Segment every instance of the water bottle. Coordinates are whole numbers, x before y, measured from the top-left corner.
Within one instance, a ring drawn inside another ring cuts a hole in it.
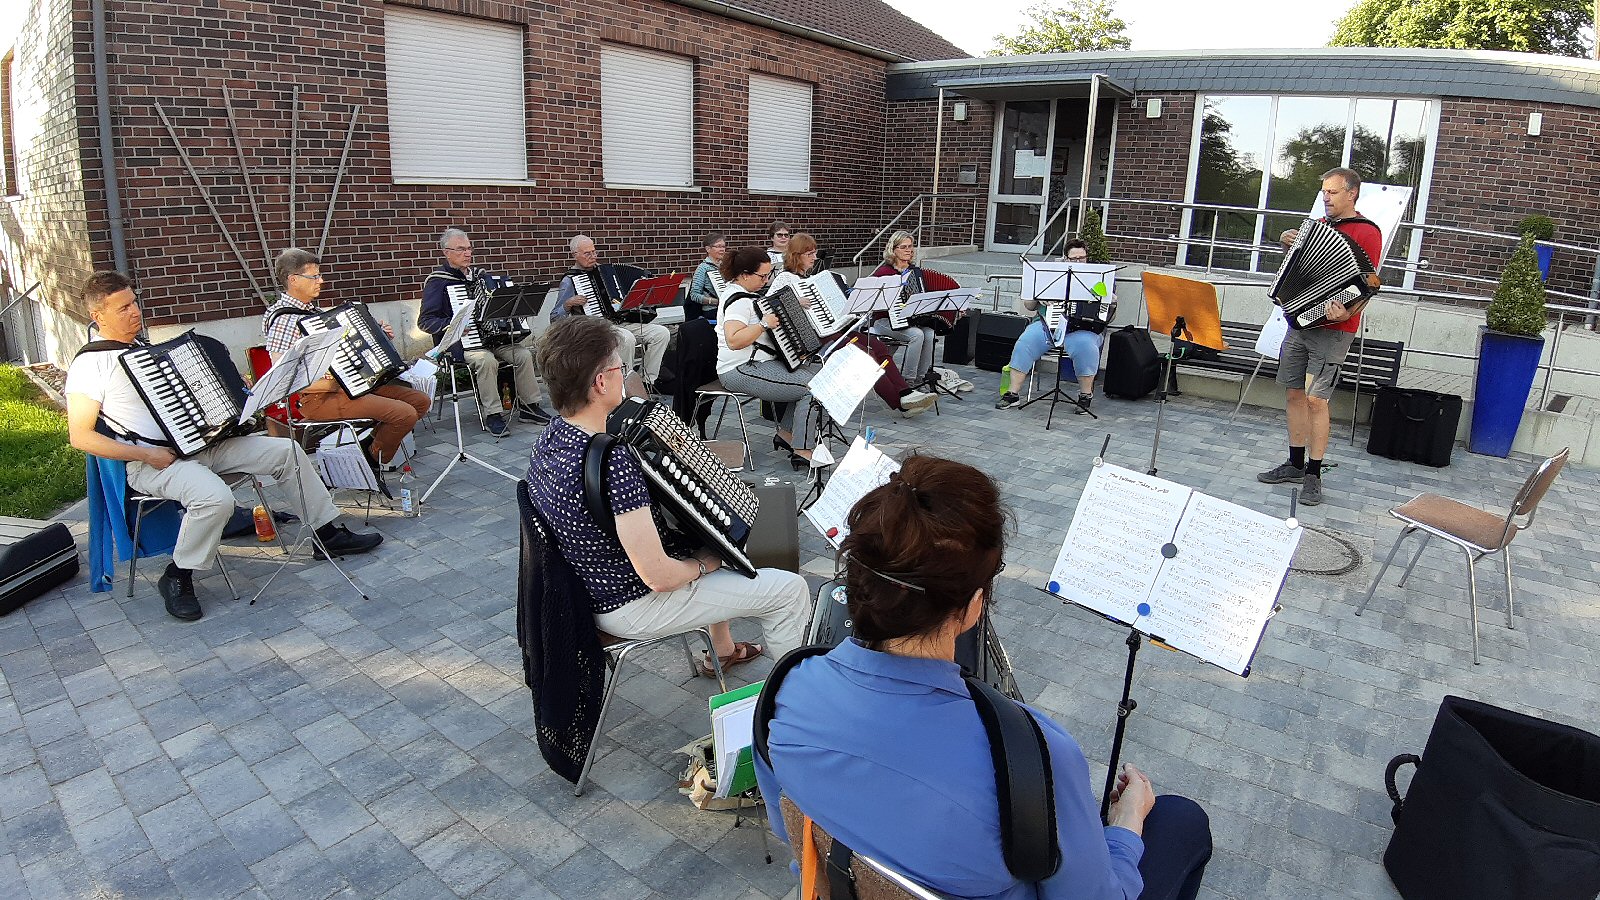
[[[412,491],[408,488],[402,488],[401,492],[401,504],[402,512],[406,514],[411,514],[413,510]]]

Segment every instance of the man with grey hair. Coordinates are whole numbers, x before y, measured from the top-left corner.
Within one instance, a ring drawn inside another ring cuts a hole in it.
[[[1323,502],[1322,469],[1330,431],[1329,399],[1333,394],[1342,364],[1360,326],[1359,306],[1346,307],[1336,299],[1328,303],[1328,324],[1315,328],[1288,330],[1282,345],[1277,380],[1286,390],[1286,408],[1289,439],[1289,459],[1256,477],[1265,484],[1300,483],[1300,503],[1311,507]],[[1361,179],[1354,170],[1336,167],[1323,174],[1321,190],[1326,214],[1323,220],[1357,243],[1377,268],[1382,263],[1383,242],[1379,227],[1356,211]],[[1297,229],[1283,231],[1279,240],[1287,249],[1299,238]]]
[[[643,376],[647,385],[654,385],[659,376],[672,333],[663,326],[654,323],[638,322],[614,323],[620,343],[619,351],[624,363],[631,366],[637,341],[644,344]],[[560,283],[556,305],[551,312],[552,322],[572,314],[584,314],[584,298],[579,295],[574,276],[594,273],[598,267],[598,255],[593,239],[579,233],[568,242],[575,263]]]
[[[507,433],[497,381],[499,364],[503,362],[512,365],[515,390],[514,409],[521,420],[541,426],[548,423],[551,415],[539,405],[540,387],[532,352],[533,338],[531,334],[519,341],[488,349],[465,350],[458,344],[448,349],[453,357],[466,363],[472,370],[485,429],[497,437]],[[454,315],[454,307],[449,296],[451,286],[465,287],[469,295],[481,285],[491,291],[504,280],[473,264],[473,246],[470,237],[462,229],[451,227],[443,232],[439,243],[446,261],[425,278],[418,324],[420,329],[432,335],[436,346],[441,341]]]

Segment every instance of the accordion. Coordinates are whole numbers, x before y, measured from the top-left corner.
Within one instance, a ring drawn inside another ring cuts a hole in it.
[[[732,569],[754,579],[757,569],[744,550],[759,506],[754,490],[738,478],[697,439],[692,431],[668,406],[635,397],[624,400],[607,418],[607,432],[632,448],[639,460],[653,498],[691,539],[716,551]]]
[[[162,343],[135,347],[121,353],[119,361],[178,457],[189,457],[231,436],[253,430],[238,421],[244,407],[247,390],[223,343],[191,331]]]
[[[303,334],[309,335],[342,328],[346,333],[339,343],[332,371],[336,380],[350,397],[357,398],[372,392],[404,370],[407,365],[378,323],[363,304],[346,303],[325,313],[306,315],[299,319],[298,325]]]
[[[899,301],[891,305],[888,312],[891,328],[898,330],[910,327],[930,327],[939,335],[949,334],[960,314],[957,310],[939,310],[907,316],[904,306],[913,295],[931,292],[958,290],[960,286],[954,278],[934,270],[913,266],[907,270]]]
[[[1268,293],[1281,308],[1290,327],[1296,329],[1316,328],[1329,324],[1327,309],[1331,301],[1340,300],[1352,313],[1378,292],[1380,285],[1374,263],[1355,240],[1328,223],[1308,219],[1301,224],[1295,241],[1288,251]],[[1368,221],[1363,219],[1347,219],[1343,221]]]
[[[846,309],[846,298],[837,278],[830,272],[825,271],[801,280],[794,284],[794,290],[803,298],[809,301],[806,311],[817,334],[824,336],[837,334],[853,323],[854,317],[847,318],[842,321],[834,313],[835,309],[842,310]]]
[[[1043,301],[1044,320],[1048,332],[1053,335],[1060,331],[1064,319],[1070,331],[1087,330],[1099,334],[1114,320],[1116,309],[1116,300],[1100,301],[1067,300],[1063,301]]]
[[[643,321],[650,311],[621,311],[618,304],[625,298],[635,282],[649,275],[648,271],[635,266],[602,264],[588,270],[574,269],[569,272],[578,295],[584,299],[584,314],[616,320]]]
[[[780,359],[790,372],[805,366],[821,348],[822,340],[810,317],[792,288],[786,287],[766,295],[753,298],[757,316],[776,315],[779,324],[770,333]]]

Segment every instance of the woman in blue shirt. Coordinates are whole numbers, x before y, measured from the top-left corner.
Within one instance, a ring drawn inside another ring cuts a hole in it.
[[[999,808],[989,741],[955,660],[956,638],[978,622],[1003,563],[1005,514],[993,479],[970,466],[933,457],[912,456],[889,482],[866,495],[849,514],[850,533],[842,545],[854,636],[825,655],[804,660],[784,677],[768,732],[771,768],[756,760],[762,793],[775,804],[781,791],[834,838],[937,891],[963,898],[1194,898],[1212,846],[1205,812],[1185,797],[1155,797],[1149,778],[1129,764],[1119,777],[1108,825],[1101,824],[1085,757],[1071,735],[1045,715],[1029,707],[1049,747],[1061,864],[1053,876],[1036,883],[1022,883],[1009,873],[1002,854]],[[774,828],[785,840],[781,819],[774,817]]]

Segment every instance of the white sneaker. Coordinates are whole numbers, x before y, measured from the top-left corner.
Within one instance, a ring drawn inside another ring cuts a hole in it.
[[[905,417],[911,417],[922,413],[933,407],[936,401],[936,396],[916,390],[901,396],[901,411]]]
[[[959,392],[969,392],[975,389],[973,383],[965,379],[955,370],[943,367],[935,367],[935,371],[939,373],[941,385],[949,390]]]

